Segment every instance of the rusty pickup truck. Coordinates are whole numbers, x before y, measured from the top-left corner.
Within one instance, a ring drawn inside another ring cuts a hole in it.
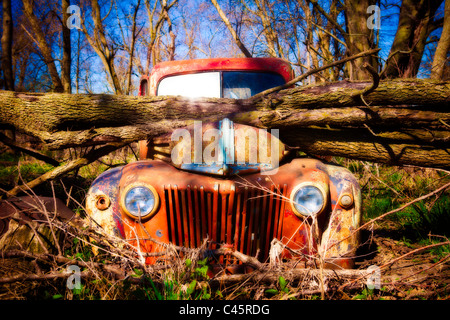
[[[277,130],[268,130],[235,123],[226,118],[216,123],[203,123],[195,120],[189,128],[173,130],[172,134],[139,142],[139,161],[105,171],[93,183],[87,195],[86,210],[107,232],[125,239],[138,250],[147,254],[146,263],[153,264],[165,260],[166,243],[179,247],[199,248],[207,238],[211,251],[224,246],[249,256],[256,256],[261,262],[290,260],[312,262],[320,257],[329,268],[352,268],[359,241],[358,229],[361,219],[361,198],[359,183],[346,168],[313,158],[294,156],[282,142]],[[217,58],[166,62],[156,65],[149,76],[141,76],[139,95],[180,96],[195,99],[200,97],[246,99],[267,89],[284,84],[295,77],[289,62],[275,58]],[[238,272],[243,270],[242,262],[231,256],[220,254],[211,256],[213,262]]]

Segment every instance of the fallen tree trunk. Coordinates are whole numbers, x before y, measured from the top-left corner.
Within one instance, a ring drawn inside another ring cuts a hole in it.
[[[370,128],[365,129],[343,129],[331,130],[324,128],[300,128],[294,132],[284,131],[279,134],[285,143],[296,146],[302,151],[311,154],[326,156],[340,156],[352,159],[395,165],[408,165],[446,169],[450,168],[450,150],[449,141],[450,133],[445,131],[406,130],[402,131],[374,133]]]
[[[28,94],[0,91],[0,123],[11,125],[24,132],[45,138],[42,132],[52,133],[68,130],[83,130],[102,127],[112,127],[132,125],[148,125],[149,135],[158,134],[163,127],[170,125],[166,132],[176,127],[183,127],[193,119],[200,119],[212,121],[227,117],[236,122],[264,127],[301,125],[301,119],[306,120],[303,116],[308,116],[309,121],[304,125],[314,125],[314,116],[309,117],[305,112],[315,110],[314,115],[323,114],[322,119],[315,120],[323,123],[325,118],[333,123],[346,124],[350,115],[353,120],[348,123],[361,123],[361,117],[372,118],[383,124],[385,111],[389,126],[398,117],[398,124],[412,116],[410,123],[405,125],[413,125],[416,120],[423,120],[418,125],[425,123],[435,126],[441,126],[439,119],[450,121],[447,110],[450,105],[450,82],[442,82],[427,80],[415,79],[411,80],[395,80],[380,82],[379,87],[363,99],[371,106],[391,106],[380,111],[375,107],[364,107],[359,114],[354,114],[358,109],[341,109],[345,107],[357,107],[364,106],[358,93],[371,84],[367,82],[341,82],[325,85],[302,87],[285,90],[255,99],[240,100],[228,99],[185,99],[178,97],[146,97],[120,96],[100,94],[96,95],[77,95],[49,93],[43,94]],[[422,106],[404,110],[393,108],[398,105]],[[287,117],[298,115],[296,122],[286,121]],[[425,111],[440,112],[436,116]],[[153,127],[149,124],[160,124]],[[335,108],[328,110],[322,108]]]
[[[106,95],[26,94],[10,92],[0,92],[0,124],[14,126],[18,131],[38,137],[51,149],[134,141],[151,138],[191,124],[193,120],[216,121],[227,117],[235,122],[265,128],[280,129],[280,139],[292,147],[300,147],[304,152],[320,155],[333,155],[399,165],[404,164],[442,168],[450,168],[449,128],[450,124],[450,82],[415,79],[381,81],[376,89],[361,97],[373,84],[369,82],[350,82],[344,81],[330,84],[293,88],[245,100],[221,99],[203,99],[191,100],[178,97],[139,97]]]

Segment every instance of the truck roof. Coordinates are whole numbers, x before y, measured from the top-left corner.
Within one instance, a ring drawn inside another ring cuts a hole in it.
[[[200,59],[173,61],[162,62],[156,65],[152,70],[150,77],[146,76],[141,77],[141,81],[147,78],[149,82],[149,93],[154,96],[156,93],[157,86],[161,79],[170,75],[193,73],[207,71],[236,71],[244,70],[260,72],[271,72],[279,74],[284,78],[286,82],[290,81],[294,76],[292,67],[288,61],[278,58],[213,58],[209,59]]]

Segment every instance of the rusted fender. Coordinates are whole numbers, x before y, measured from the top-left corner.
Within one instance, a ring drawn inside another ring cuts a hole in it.
[[[122,171],[123,167],[121,166],[106,171],[98,176],[89,189],[86,201],[86,210],[88,214],[94,221],[104,229],[107,234],[124,237],[124,232],[122,219],[118,204],[118,193],[119,182],[122,176]]]
[[[342,264],[340,260],[347,261],[343,264],[348,264],[347,268],[352,268],[355,259],[345,259],[348,258],[354,258],[360,242],[360,234],[357,230],[361,224],[362,207],[361,190],[358,182],[352,173],[346,168],[334,165],[324,165],[329,176],[330,183],[331,212],[324,229],[321,241],[321,249],[324,256],[332,266],[334,259],[336,264]],[[352,199],[352,203],[348,202],[349,197]]]

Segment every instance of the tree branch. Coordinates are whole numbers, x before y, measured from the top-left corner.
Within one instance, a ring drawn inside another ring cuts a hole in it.
[[[295,78],[287,83],[283,85],[266,90],[254,96],[253,95],[253,100],[263,96],[285,89],[291,87],[297,83],[310,76],[317,73],[330,68],[334,67],[359,58],[374,54],[381,50],[378,48],[367,51],[339,60],[318,68],[309,71]]]
[[[19,145],[19,144],[5,136],[4,134],[0,132],[0,141],[12,149],[22,152],[31,156],[37,159],[45,162],[51,165],[56,167],[60,165],[60,163],[56,160],[34,149]]]
[[[103,146],[97,149],[92,150],[84,156],[78,159],[70,161],[62,166],[57,167],[50,171],[29,182],[24,185],[20,185],[15,187],[6,193],[6,196],[9,197],[15,196],[21,192],[21,191],[30,189],[35,187],[47,181],[57,179],[65,174],[89,164],[99,158],[127,144],[125,143],[119,143],[119,144]]]
[[[236,44],[245,56],[246,57],[251,59],[252,55],[241,41],[239,37],[236,32],[231,25],[231,24],[227,17],[216,0],[211,0],[212,5],[213,4],[222,20],[226,26],[233,38]]]

